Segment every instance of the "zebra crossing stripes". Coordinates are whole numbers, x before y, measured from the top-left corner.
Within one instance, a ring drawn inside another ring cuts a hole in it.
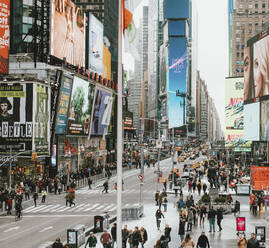
[[[102,191],[94,189],[93,190],[85,189],[81,189],[76,191],[76,194],[89,195],[95,194],[100,195]],[[122,194],[133,194],[137,193],[138,194],[140,192],[139,189],[127,189],[129,190],[124,189],[122,192]],[[117,190],[113,189],[109,189],[108,192],[110,194],[116,194]],[[153,194],[156,192],[153,190],[149,190],[151,191],[145,191],[145,193]]]

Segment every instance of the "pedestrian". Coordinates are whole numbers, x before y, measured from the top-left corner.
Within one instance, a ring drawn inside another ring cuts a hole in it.
[[[102,193],[105,193],[103,192],[108,193],[109,185],[108,184],[108,180],[106,180],[103,184],[104,189],[103,189]]]
[[[192,188],[192,183],[190,179],[188,182],[188,191],[191,192]]]
[[[160,191],[156,191],[155,196],[155,198],[156,206],[160,205],[159,204],[159,199]]]
[[[197,244],[197,248],[210,248],[210,246],[209,241],[207,236],[206,236],[204,231],[202,231],[202,232],[198,239]]]
[[[89,189],[93,189],[91,188],[92,182],[92,181],[89,175],[88,179],[88,183]]]
[[[41,203],[45,203],[46,199],[47,193],[45,189],[42,189],[41,194],[42,198]]]
[[[238,215],[236,214],[239,213],[240,213],[240,203],[237,199],[235,202],[234,212],[234,216]]]
[[[247,248],[247,241],[245,237],[241,234],[240,235],[237,241],[238,248]]]
[[[217,216],[217,224],[219,228],[219,232],[222,231],[221,223],[223,219],[223,212],[221,208],[219,207],[217,210],[217,214],[216,212]]]
[[[141,245],[141,247],[144,248],[144,244],[146,243],[148,239],[148,235],[146,229],[143,227],[140,228],[141,241],[140,239]]]
[[[25,190],[25,200],[29,200],[30,198],[30,190],[28,185],[26,185],[25,188],[24,192]]]
[[[256,238],[255,233],[251,233],[251,237],[248,241],[247,244],[247,248],[259,248],[259,243]]]
[[[167,210],[167,204],[168,202],[167,197],[164,197],[163,202],[163,204],[162,204],[164,208],[164,212],[168,211]]]
[[[171,226],[170,228],[168,224],[166,224],[165,227],[164,231],[164,235],[166,240],[166,247],[164,248],[169,248],[169,246],[168,245],[171,240]]]
[[[141,237],[140,232],[137,226],[136,226],[133,233],[132,238],[132,240],[133,248],[138,248],[139,244],[140,240],[141,242]]]
[[[187,232],[190,231],[191,233],[192,229],[193,217],[193,213],[191,209],[188,211],[187,220]]]
[[[201,192],[201,182],[199,181],[197,185],[197,188],[199,196],[200,196]]]
[[[194,248],[195,244],[191,237],[190,238],[190,234],[188,233],[187,233],[181,245],[183,248]]]
[[[130,248],[133,248],[133,233],[132,229],[129,230],[128,241]]]
[[[87,244],[89,248],[95,248],[97,243],[97,238],[95,237],[93,232],[90,232],[90,236],[89,236],[85,245],[85,248],[87,247]]]
[[[112,243],[112,248],[114,248],[114,244],[116,243],[116,232],[117,228],[116,225],[118,224],[114,223],[113,224],[111,229]]]
[[[208,214],[208,218],[210,226],[210,231],[208,232],[212,232],[212,229],[214,233],[215,231],[215,222],[216,212],[212,206],[211,206],[209,211]]]
[[[108,230],[104,230],[104,233],[102,234],[100,238],[100,242],[103,244],[103,248],[110,248],[111,246],[112,239],[111,235],[106,231]]]
[[[178,233],[180,237],[181,241],[181,243],[183,242],[185,234],[185,219],[182,217],[180,217],[179,225],[179,229]]]
[[[122,246],[123,248],[127,248],[127,241],[129,236],[129,232],[127,228],[127,225],[124,225],[124,228],[122,230]]]
[[[12,200],[10,196],[8,196],[7,205],[7,215],[11,215],[12,207]]]
[[[207,187],[206,183],[203,183],[203,189],[204,195],[206,193]]]
[[[38,193],[36,192],[33,193],[33,197],[35,208],[37,205]]]
[[[53,243],[52,248],[64,248],[64,247],[59,237],[57,237],[55,242]]]
[[[163,214],[160,209],[157,209],[156,214],[155,212],[156,221],[157,229],[160,230],[160,225],[162,216],[164,218],[165,218]]]

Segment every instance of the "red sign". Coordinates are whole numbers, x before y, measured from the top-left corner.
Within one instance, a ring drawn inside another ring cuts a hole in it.
[[[244,232],[246,228],[245,219],[245,217],[237,217],[236,221],[237,227],[237,231],[242,232]]]
[[[9,46],[9,24],[10,4],[10,0],[1,0],[0,3],[0,73],[3,74],[8,74],[9,66],[8,58]]]

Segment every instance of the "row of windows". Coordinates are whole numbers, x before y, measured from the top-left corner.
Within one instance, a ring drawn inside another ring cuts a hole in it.
[[[236,73],[239,73],[241,70],[242,74],[244,72],[244,68],[236,68],[235,72],[236,70]]]

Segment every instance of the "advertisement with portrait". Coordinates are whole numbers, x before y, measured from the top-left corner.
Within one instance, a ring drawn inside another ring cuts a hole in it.
[[[91,130],[91,135],[102,135],[106,134],[108,130],[107,130],[110,123],[111,115],[113,104],[113,100],[112,93],[109,92],[99,88],[97,88],[95,94],[94,104],[92,117]]]
[[[89,16],[89,52],[88,59],[89,69],[99,74],[99,75],[103,75],[103,37],[104,29],[103,25],[94,15],[90,13]]]
[[[74,65],[85,66],[85,23],[84,12],[80,8],[75,5],[73,1],[69,0],[60,0],[56,1],[52,1],[51,16],[51,55],[52,55],[60,59],[65,59],[67,63]]]
[[[259,141],[260,139],[260,102],[256,102],[256,103],[249,104],[245,104],[244,107],[243,114],[244,112],[244,140],[253,141]]]
[[[89,135],[91,119],[91,115],[92,111],[94,95],[95,90],[95,86],[89,82],[82,79],[78,77],[74,77],[73,84],[72,93],[69,111],[68,122],[68,134],[77,135]]]
[[[9,70],[9,43],[10,31],[9,26],[10,4],[10,0],[1,0],[0,3],[0,74],[8,74]]]
[[[0,87],[0,155],[8,155],[12,152],[32,151],[33,124],[33,83],[18,83],[20,82],[9,83],[1,82]]]
[[[104,44],[103,46],[103,78],[105,78],[109,80],[111,80],[111,54],[107,47]]]
[[[176,90],[183,94],[186,94],[187,88],[187,41],[185,37],[170,37],[169,40],[169,84],[168,93],[169,91],[168,100],[168,114],[169,128],[179,127],[184,125],[184,119],[183,113],[187,111],[183,110],[184,106],[183,102],[185,97],[180,97],[176,96]]]
[[[226,78],[225,87],[225,120],[226,128],[237,129],[243,129],[243,113],[244,103],[243,99],[244,87],[244,79],[245,78],[242,77],[238,78]]]
[[[166,93],[166,73],[168,70],[168,64],[166,60],[166,55],[168,59],[167,47],[164,46],[166,45],[161,45],[160,50],[160,94],[162,94]]]
[[[39,157],[43,155],[49,156],[50,147],[49,142],[50,144],[50,92],[49,88],[45,85],[36,83],[35,85],[34,83],[33,95],[34,121],[34,140],[33,138],[34,145],[34,149],[37,153]]]
[[[68,117],[69,106],[70,102],[71,94],[73,83],[73,78],[64,74],[63,74],[61,82],[61,86],[59,94],[57,110],[57,115],[55,131],[56,134],[65,134],[66,130],[67,123]]]

